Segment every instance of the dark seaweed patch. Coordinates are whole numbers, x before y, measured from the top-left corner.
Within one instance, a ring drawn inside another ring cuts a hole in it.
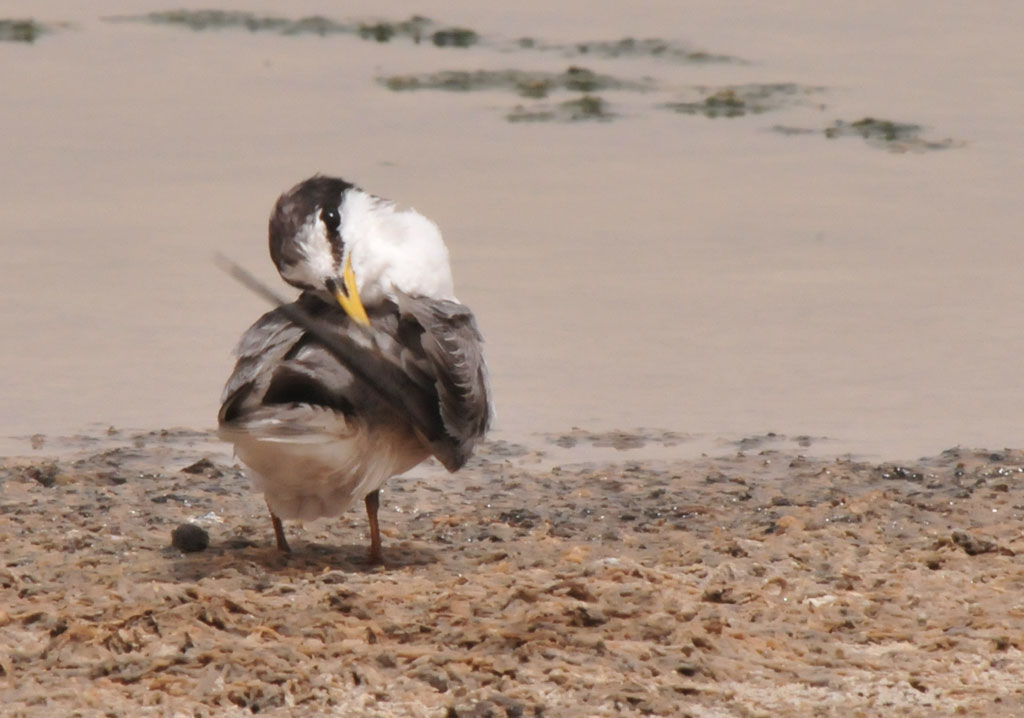
[[[700,99],[666,103],[663,107],[682,114],[701,115],[711,118],[731,118],[777,110],[786,106],[805,103],[807,95],[822,92],[823,88],[802,86],[792,83],[770,83],[727,86],[718,88],[700,87],[694,89],[700,95]]]
[[[588,41],[566,44],[550,44],[532,37],[521,37],[515,43],[518,48],[545,51],[556,51],[571,55],[585,55],[604,58],[628,58],[635,57],[654,58],[683,63],[725,63],[746,64],[745,60],[734,56],[708,52],[678,42],[654,38],[638,39],[629,37],[608,41]]]
[[[31,19],[0,19],[0,41],[15,42],[33,43],[43,34],[49,32],[51,28],[43,25]]]
[[[586,94],[578,98],[561,103],[560,109],[569,121],[594,120],[607,120],[614,116],[609,110],[606,100],[594,95]]]
[[[360,26],[358,32],[359,36],[364,39],[383,43],[389,41],[394,37],[395,33],[393,25],[389,23],[368,23]]]
[[[455,27],[439,30],[434,32],[431,39],[434,45],[440,47],[458,47],[462,48],[469,47],[475,44],[479,41],[479,35],[471,29]]]
[[[822,134],[829,139],[848,137],[861,137],[871,146],[897,152],[939,150],[963,146],[963,142],[947,138],[940,140],[927,139],[923,135],[925,128],[917,124],[897,122],[870,117],[851,122],[837,120],[822,130],[783,126],[777,126],[772,129],[780,134],[791,135]]]
[[[609,110],[607,101],[596,95],[585,94],[580,97],[562,102],[555,106],[543,105],[536,107],[517,106],[505,116],[509,122],[537,122],[550,121],[569,122],[590,121],[594,120],[605,121],[612,119],[617,115]]]
[[[120,22],[140,22],[173,26],[194,31],[207,31],[231,29],[240,29],[252,32],[266,32],[284,35],[300,35],[309,34],[321,36],[340,34],[353,35],[365,40],[386,43],[398,37],[419,43],[428,36],[436,47],[467,47],[477,42],[480,37],[473,30],[462,28],[437,28],[436,23],[428,18],[416,15],[401,21],[378,20],[372,21],[338,21],[318,15],[295,19],[270,15],[259,15],[246,11],[206,10],[172,10],[152,12],[140,15],[110,17],[107,21]]]
[[[587,92],[610,90],[642,90],[650,87],[647,83],[622,79],[594,72],[586,68],[571,66],[563,73],[534,72],[517,70],[481,70],[471,71],[453,70],[422,74],[396,75],[379,78],[380,82],[389,89],[396,91],[425,90],[466,91],[489,90],[512,90],[524,97],[541,98],[556,90]]]
[[[385,43],[402,38],[418,43],[427,40],[436,47],[465,48],[484,43],[484,38],[475,30],[459,26],[443,26],[424,16],[415,15],[400,21],[385,20],[339,21],[317,15],[294,19],[273,15],[262,15],[247,11],[205,9],[201,10],[178,9],[104,18],[114,22],[141,22],[172,26],[195,31],[234,29],[290,35],[311,34],[319,35],[348,34],[370,41]],[[489,44],[506,49],[553,51],[572,56],[584,55],[603,58],[636,57],[656,58],[689,63],[746,63],[742,59],[727,55],[708,52],[677,42],[654,38],[638,39],[629,37],[608,41],[586,41],[566,44],[546,43],[535,38],[525,37],[511,42],[492,39]]]
[[[745,101],[737,95],[734,91],[726,89],[717,92],[707,97],[701,102],[679,102],[666,104],[667,108],[683,114],[702,114],[708,117],[716,118],[721,117],[736,117],[746,115],[749,110]]]
[[[562,81],[566,89],[583,92],[590,92],[603,89],[610,89],[618,82],[606,76],[601,76],[585,68],[574,66],[570,66],[562,77]]]
[[[607,121],[615,118],[617,114],[610,110],[607,101],[596,95],[582,95],[574,99],[561,102],[556,105],[540,105],[532,107],[517,105],[504,117],[510,122],[583,122],[593,120]]]
[[[114,22],[141,22],[178,27],[194,31],[202,31],[232,29],[243,29],[252,32],[273,32],[283,34],[315,34],[346,33],[353,32],[354,28],[317,15],[294,20],[275,16],[262,16],[246,11],[202,10],[183,10],[156,11],[140,15],[111,17],[106,20]]]
[[[389,89],[395,91],[425,90],[468,91],[486,89],[492,89],[506,85],[513,71],[500,72],[484,71],[441,71],[436,73],[422,74],[395,75],[379,78],[379,82]]]
[[[655,38],[639,39],[628,37],[615,41],[597,41],[577,43],[574,47],[575,51],[581,54],[587,54],[605,57],[656,57],[694,63],[738,63],[743,61],[735,57],[698,50],[676,43]]]
[[[844,136],[858,136],[871,140],[880,140],[885,142],[914,140],[918,138],[923,128],[919,125],[906,123],[902,123],[868,117],[850,123],[838,120],[824,130],[825,136],[831,139]]]
[[[396,22],[387,21],[367,22],[359,23],[357,33],[363,39],[384,43],[396,37],[407,38],[418,44],[433,23],[430,19],[422,16],[414,15],[407,20]]]

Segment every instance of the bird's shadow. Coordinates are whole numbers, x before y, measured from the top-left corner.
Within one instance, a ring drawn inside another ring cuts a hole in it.
[[[245,540],[236,540],[209,547],[201,552],[183,554],[171,549],[177,558],[169,567],[176,581],[194,581],[223,574],[230,571],[249,573],[255,568],[258,572],[284,576],[313,575],[338,572],[352,574],[386,573],[390,571],[429,565],[438,562],[437,553],[432,549],[416,543],[404,542],[386,544],[384,548],[384,564],[376,564],[368,561],[366,544],[333,545],[316,543],[292,542],[292,552],[282,553],[273,545],[261,545]]]

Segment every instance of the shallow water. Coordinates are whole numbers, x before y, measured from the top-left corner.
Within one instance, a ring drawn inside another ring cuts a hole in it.
[[[70,23],[29,43],[1,42],[0,177],[0,329],[7,338],[0,356],[0,436],[57,435],[105,427],[212,427],[233,343],[265,306],[215,268],[213,254],[221,251],[271,281],[277,280],[266,254],[266,218],[277,194],[315,171],[342,175],[371,191],[414,206],[440,223],[452,252],[459,296],[476,310],[486,335],[499,414],[497,437],[515,441],[579,425],[593,431],[649,425],[713,439],[771,432],[829,438],[835,451],[906,456],[928,455],[955,444],[996,447],[1019,445],[1024,385],[1016,379],[1024,345],[1020,191],[1024,168],[1020,35],[1024,9],[1015,2],[904,4],[731,3],[561,4],[526,2],[497,11],[469,2],[423,2],[416,13],[479,32],[483,42],[464,50],[396,40],[381,45],[349,35],[287,37],[229,29],[197,32],[148,23],[110,23],[104,17],[174,7],[157,4],[47,2],[32,5],[39,23]],[[474,92],[391,91],[378,80],[390,76],[481,69],[562,73],[571,65],[650,85],[652,89],[598,91],[616,116],[607,121],[507,121],[517,106],[551,108],[580,94],[562,90],[538,101],[498,87]],[[717,87],[786,82],[814,90],[762,113],[712,119],[660,107],[702,98]],[[686,62],[663,56],[605,57],[516,47],[522,35],[553,45],[648,36],[744,62]],[[825,139],[824,128],[869,117],[921,125],[928,141],[953,140],[948,150],[896,152],[855,137]],[[289,18],[319,13],[340,20],[409,17],[406,3],[351,3],[342,17],[331,2],[292,5]],[[278,3],[245,4],[245,10],[281,14]],[[29,450],[21,439],[1,443],[5,453]],[[772,131],[776,125],[815,131],[790,135]]]

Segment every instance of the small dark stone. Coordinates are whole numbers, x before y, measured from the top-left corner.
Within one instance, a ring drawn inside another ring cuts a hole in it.
[[[522,718],[525,714],[526,705],[505,696],[499,694],[495,694],[489,699],[504,709],[506,718]]]
[[[608,621],[606,614],[599,608],[588,606],[583,606],[575,609],[570,612],[570,622],[572,626],[587,627],[594,627],[602,625]]]
[[[28,467],[25,471],[25,475],[45,487],[49,488],[55,485],[58,472],[58,467],[56,463],[47,463]]]
[[[415,673],[414,677],[428,684],[440,693],[444,693],[448,691],[449,686],[448,677],[441,669],[428,666]]]
[[[186,553],[205,550],[209,545],[209,535],[207,531],[196,524],[190,523],[182,523],[172,531],[172,546]]]
[[[737,557],[747,557],[748,553],[739,545],[734,542],[726,547],[726,551],[730,556]]]
[[[526,528],[532,528],[540,518],[539,514],[524,508],[519,508],[500,513],[498,519],[506,524],[517,527]]]
[[[204,457],[192,464],[181,469],[182,472],[190,474],[205,474],[213,478],[217,478],[223,475],[223,474],[210,459]]]
[[[921,482],[924,478],[921,473],[903,466],[880,466],[882,478],[889,480],[902,480],[914,482]]]
[[[705,591],[702,596],[702,600],[713,603],[726,604],[732,604],[737,603],[737,599],[732,594],[732,589],[728,587],[720,587],[718,588],[710,588]]]
[[[996,551],[1000,548],[992,541],[967,534],[964,532],[954,531],[951,538],[954,544],[962,548],[968,555],[973,556]]]
[[[189,497],[177,494],[168,493],[160,496],[156,496],[151,499],[152,502],[160,504],[166,503],[170,501],[174,501],[186,504],[190,501]]]

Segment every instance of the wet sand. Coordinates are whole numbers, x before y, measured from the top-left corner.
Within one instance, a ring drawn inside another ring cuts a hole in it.
[[[12,437],[121,427],[212,426],[233,343],[265,306],[222,275],[211,258],[221,251],[279,287],[266,252],[266,219],[277,194],[316,171],[334,172],[436,219],[452,249],[457,293],[480,315],[500,411],[498,435],[513,442],[578,424],[596,430],[650,425],[714,438],[772,431],[829,436],[846,451],[883,458],[926,456],[956,444],[999,446],[1019,444],[1024,390],[1014,358],[1024,354],[1024,333],[1017,331],[1024,287],[1018,278],[1024,145],[1018,125],[1024,94],[1019,78],[1019,3],[944,4],[930,12],[891,2],[826,8],[811,2],[672,3],[559,5],[530,1],[501,13],[469,2],[424,2],[414,12],[480,34],[473,47],[441,47],[399,36],[383,44],[351,33],[291,35],[233,27],[192,31],[164,23],[108,20],[167,6],[111,1],[87,5],[52,0],[33,4],[36,21],[56,27],[33,43],[0,42],[2,109],[0,334],[12,338],[0,356],[0,391],[11,408],[0,414],[0,454],[25,451]],[[508,86],[459,91],[390,89],[382,79],[448,72],[507,71],[562,76],[575,67],[642,87],[588,90],[607,104],[610,120],[562,121],[559,108],[588,91]],[[407,19],[412,11],[402,3],[294,4],[222,2],[217,7],[265,16],[325,16],[339,22]],[[943,151],[843,135],[828,140],[824,130],[874,117],[919,126],[926,141],[954,143]],[[553,121],[508,121],[517,109],[557,114]],[[727,114],[683,113],[677,107],[710,100]],[[794,87],[758,99],[756,89]],[[629,37],[637,41],[631,54],[615,44]]]
[[[574,432],[555,435],[533,448],[494,441],[458,476],[427,465],[387,484],[382,505],[386,566],[366,566],[367,526],[362,510],[304,525],[287,524],[294,554],[278,555],[265,508],[233,464],[202,432],[176,431],[83,438],[74,459],[5,459],[0,470],[0,524],[5,558],[0,570],[0,698],[5,717],[227,715],[498,716],[1018,716],[1024,709],[1024,642],[1020,629],[1024,452],[957,449],[908,465],[803,456],[814,440],[760,435],[696,460],[645,460],[645,452],[680,441],[665,432]],[[189,520],[209,533],[208,549],[186,554],[170,545],[172,530]],[[593,443],[618,445],[616,462],[555,464]]]

